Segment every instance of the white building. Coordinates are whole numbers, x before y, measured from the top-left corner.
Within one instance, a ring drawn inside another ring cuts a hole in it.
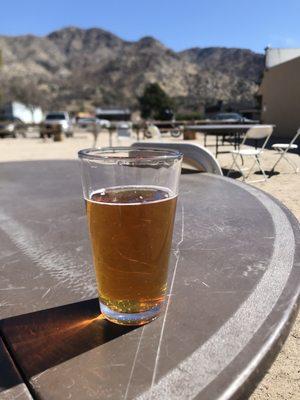
[[[3,114],[12,116],[18,118],[23,122],[29,124],[33,124],[31,123],[37,124],[41,123],[43,120],[43,113],[41,108],[40,107],[30,106],[30,107],[23,104],[19,102],[10,102],[1,107],[0,113]]]
[[[95,113],[98,119],[105,119],[111,121],[130,121],[131,119],[131,113],[130,109],[126,108],[96,108]]]

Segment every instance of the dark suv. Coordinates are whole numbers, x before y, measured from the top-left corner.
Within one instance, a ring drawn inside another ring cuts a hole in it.
[[[0,137],[12,137],[16,138],[18,136],[26,137],[27,126],[19,119],[15,117],[6,115],[0,115]]]

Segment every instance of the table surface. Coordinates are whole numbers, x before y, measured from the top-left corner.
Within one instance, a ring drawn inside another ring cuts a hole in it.
[[[74,161],[34,161],[36,162],[2,163],[0,171],[1,198],[0,221],[0,246],[1,268],[0,295],[1,312],[0,331],[8,349],[33,397],[41,399],[167,399],[227,399],[244,398],[255,386],[276,354],[288,332],[296,311],[299,294],[300,237],[299,224],[289,211],[277,201],[257,189],[220,176],[205,174],[182,174],[170,267],[169,285],[172,289],[161,317],[144,327],[131,328],[114,325],[97,317],[99,313],[81,190],[78,164]]]

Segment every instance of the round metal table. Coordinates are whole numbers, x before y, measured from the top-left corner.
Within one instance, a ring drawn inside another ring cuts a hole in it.
[[[0,233],[1,278],[0,287],[1,319],[0,323],[1,335],[7,351],[30,394],[23,398],[56,399],[160,399],[245,399],[258,382],[282,345],[295,315],[299,297],[300,234],[298,222],[282,204],[261,191],[230,179],[208,174],[182,174],[169,277],[169,293],[163,314],[158,319],[143,327],[129,328],[114,325],[97,317],[99,312],[80,183],[79,168],[76,161],[36,161],[1,164],[0,175],[1,194]],[[15,388],[7,385],[6,393]]]
[[[226,136],[231,136],[233,139],[234,150],[235,149],[239,148],[241,136],[245,134],[249,130],[253,124],[234,124],[225,123],[221,124],[211,124],[195,125],[185,126],[184,130],[187,132],[199,132],[204,133],[204,146],[207,147],[207,135],[215,136],[216,141],[215,142],[215,154],[216,158],[221,152],[219,150],[219,137],[222,137],[222,145],[224,145],[224,141]]]

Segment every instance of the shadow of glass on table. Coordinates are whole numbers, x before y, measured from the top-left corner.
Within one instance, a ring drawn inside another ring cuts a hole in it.
[[[0,336],[0,399],[1,397],[1,392],[2,392],[20,384],[22,384],[21,378],[17,371],[3,342]]]
[[[137,328],[122,326],[111,323],[104,319],[100,313],[98,298],[80,302],[10,318],[0,321],[0,330],[3,337],[5,338],[6,344],[16,363],[27,379],[50,368],[110,341]]]

